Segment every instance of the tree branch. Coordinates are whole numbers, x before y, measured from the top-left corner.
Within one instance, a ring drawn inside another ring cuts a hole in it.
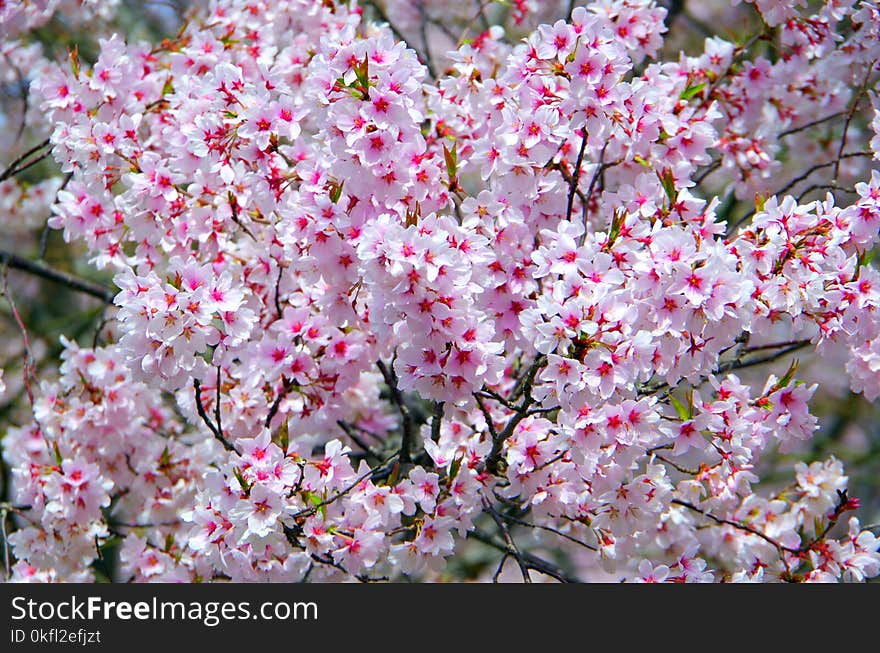
[[[401,463],[411,462],[411,449],[414,438],[414,425],[411,413],[405,403],[403,396],[398,387],[396,375],[383,361],[379,360],[377,365],[389,390],[391,401],[396,407],[402,418],[402,439],[398,456]]]
[[[30,260],[8,251],[0,250],[0,264],[5,264],[10,268],[19,270],[66,286],[72,289],[95,297],[109,304],[113,302],[114,293],[105,286],[77,277],[69,273],[58,270],[42,263]]]
[[[570,221],[572,213],[574,197],[578,187],[579,183],[582,165],[588,140],[588,133],[584,126],[582,140],[579,152],[576,161],[574,170],[569,185],[569,190],[567,200],[566,219]]]
[[[710,512],[701,509],[691,503],[677,499],[672,499],[671,503],[685,507],[704,516],[721,525],[727,525],[746,532],[761,538],[776,548],[780,553],[783,551],[795,554],[800,550],[786,547],[771,538],[762,532],[746,524],[716,516]]]
[[[203,405],[201,397],[201,385],[199,380],[194,378],[193,382],[195,393],[195,401],[197,409],[199,415],[217,440],[221,443],[226,450],[235,453],[239,452],[226,438],[220,428],[211,421]]]
[[[527,552],[521,552],[522,558],[527,568],[549,576],[562,583],[580,583],[581,581],[573,577],[558,566],[544,559]],[[510,556],[515,555],[506,544],[502,544],[480,529],[475,529],[468,532],[468,537],[476,540]]]
[[[7,168],[0,174],[0,182],[4,181],[32,166],[50,155],[51,150],[42,153],[34,159],[28,161],[29,158],[37,153],[44,148],[50,145],[49,139],[47,139],[28,150],[11,162]]]

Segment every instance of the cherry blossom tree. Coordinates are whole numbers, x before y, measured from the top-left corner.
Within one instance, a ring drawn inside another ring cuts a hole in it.
[[[880,396],[880,275],[871,260],[880,228],[880,6],[862,0],[710,2],[511,0],[216,0],[134,7],[122,0],[1,0],[0,234],[4,314],[0,390],[5,499],[1,504],[6,576],[13,581],[231,581],[523,580],[669,582],[750,581],[862,581],[880,575],[876,466],[880,434],[871,430]]]

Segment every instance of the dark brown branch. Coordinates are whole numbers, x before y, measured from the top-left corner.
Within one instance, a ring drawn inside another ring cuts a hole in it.
[[[794,188],[799,183],[807,179],[810,175],[819,170],[837,165],[843,159],[858,157],[873,157],[873,153],[869,151],[859,151],[855,152],[851,152],[839,155],[835,160],[813,165],[796,178],[792,180],[784,187],[773,195],[780,195]]]
[[[722,163],[721,158],[716,159],[706,166],[704,170],[693,179],[695,185],[699,185],[701,183],[713,172],[721,167]]]
[[[810,342],[807,340],[790,340],[790,341],[771,343],[746,347],[743,351],[744,354],[773,349],[780,349],[792,347],[796,345],[802,345],[806,342]]]
[[[102,285],[85,280],[63,271],[57,270],[42,263],[30,260],[13,253],[0,249],[0,264],[64,285],[70,288],[97,298],[109,304],[113,302],[114,292]]]
[[[771,196],[779,196],[794,188],[799,183],[803,182],[815,172],[839,164],[840,160],[855,157],[873,157],[873,152],[869,151],[859,151],[842,154],[838,159],[814,165],[808,168],[778,191],[774,192]],[[737,228],[751,218],[757,213],[753,209],[731,224],[727,231],[728,236],[732,235]]]
[[[840,144],[838,150],[834,168],[833,180],[836,182],[839,176],[840,164],[847,141],[848,133],[852,120],[866,90],[876,62],[872,61],[869,66],[866,74],[855,96],[849,109],[845,120]]]
[[[562,583],[580,583],[579,580],[571,576],[558,566],[544,559],[527,552],[521,552],[522,558],[526,566],[530,569],[549,576]],[[510,556],[516,555],[506,545],[498,542],[492,537],[478,528],[468,532],[468,537],[476,540]]]
[[[270,428],[272,421],[279,411],[281,402],[289,393],[295,385],[294,382],[282,377],[283,386],[273,402],[269,410],[264,423],[265,428]]]
[[[280,284],[284,268],[279,263],[278,266],[278,276],[277,274],[274,290],[274,304],[276,309],[276,313],[279,320],[283,318],[283,313],[280,302]]]
[[[596,547],[551,527],[539,524],[530,523],[510,515],[502,513],[498,513],[501,518],[510,523],[532,529],[540,530],[551,533],[555,535],[592,551],[598,551]]]
[[[788,129],[781,132],[777,135],[780,139],[825,123],[845,115],[845,112],[841,111],[804,124],[797,127]]]
[[[507,526],[495,509],[492,507],[490,502],[484,497],[483,500],[484,508],[493,519],[501,532],[503,538],[507,545],[511,555],[515,558],[520,569],[523,580],[526,584],[531,584],[531,578],[529,574],[529,569],[518,546],[516,544]]]
[[[511,403],[515,401],[523,394],[527,387],[530,389],[535,374],[546,362],[546,357],[543,355],[538,355],[530,367],[526,369],[522,375],[518,380],[508,400]]]
[[[491,414],[481,397],[479,393],[474,393],[474,397],[480,410],[483,415],[487,425],[490,435],[494,441],[499,437]]]
[[[2,536],[3,546],[5,577],[6,581],[8,582],[11,576],[10,552],[8,539],[7,524],[8,510],[5,508],[0,509],[0,538]]]
[[[607,141],[600,152],[599,163],[592,177],[586,193],[587,202],[592,195],[596,185],[605,170],[618,164],[620,162],[606,164],[604,160],[608,144]]]
[[[730,371],[743,369],[775,361],[789,354],[804,348],[810,344],[810,340],[803,340],[799,341],[794,341],[788,346],[783,345],[784,348],[772,354],[763,357],[744,360],[738,358],[721,363],[712,373],[714,375],[722,374]],[[637,390],[640,396],[650,395],[670,386],[667,382],[660,382],[660,383]],[[697,385],[704,383],[709,378],[704,376]]]
[[[215,395],[215,407],[214,405],[215,420],[218,432],[222,435],[223,431],[221,413],[221,367],[219,364],[217,367]]]
[[[534,362],[524,376],[521,382],[511,395],[512,401],[521,393],[523,397],[522,402],[517,406],[515,414],[511,417],[501,432],[493,440],[493,446],[485,462],[485,468],[494,474],[499,471],[498,466],[501,459],[503,444],[513,433],[518,424],[526,417],[529,409],[534,401],[531,391],[537,371],[542,368],[546,361],[546,356],[540,355]]]
[[[37,163],[41,160],[49,156],[50,151],[44,152],[29,162],[28,159],[51,144],[48,138],[42,142],[28,150],[11,162],[7,168],[0,174],[0,182],[4,181],[19,173]]]
[[[320,564],[332,567],[356,579],[362,583],[368,583],[379,579],[371,579],[365,576],[353,574],[344,567],[330,558],[325,558],[313,553],[311,555],[311,559]]]
[[[813,184],[802,191],[796,198],[797,202],[801,203],[803,199],[810,193],[817,190],[836,191],[854,195],[858,192],[853,188],[848,188],[834,183],[822,184],[816,183],[818,184]]]
[[[575,194],[578,189],[583,161],[588,140],[588,133],[584,126],[582,140],[581,144],[569,185],[569,190],[567,200],[566,219],[570,221],[572,213]]]
[[[401,416],[402,422],[402,439],[398,456],[401,463],[411,462],[411,449],[414,438],[414,424],[412,416],[398,387],[396,375],[392,369],[385,365],[384,361],[378,360],[377,365],[389,390],[391,400],[397,409]]]
[[[493,575],[493,583],[497,584],[500,576],[503,570],[505,564],[507,560],[511,555],[510,553],[504,552]]]
[[[663,462],[671,466],[675,469],[681,473],[686,474],[692,476],[696,476],[700,471],[695,469],[685,467],[680,465],[673,461],[659,454],[655,453],[654,452],[653,456]]]
[[[492,399],[499,402],[502,405],[509,409],[514,410],[517,406],[498,393],[484,386],[484,388],[476,393],[474,393],[486,399]]]
[[[837,524],[842,514],[847,511],[849,504],[848,492],[845,488],[844,490],[837,490],[838,502],[829,518],[828,522],[823,529],[821,533],[818,533],[814,539],[807,544],[801,546],[800,551],[809,551],[824,539],[835,525]]]
[[[366,479],[381,474],[396,456],[392,456],[384,460],[381,464],[368,470],[368,471],[356,478],[353,482],[330,497],[318,503],[297,512],[292,515],[292,519],[298,519],[313,515],[322,508],[336,501],[345,496]]]
[[[381,460],[381,457],[373,451],[371,447],[364,442],[356,432],[355,428],[343,420],[339,419],[336,423],[356,445],[362,449],[367,454],[377,460]]]
[[[420,19],[419,24],[419,33],[422,44],[423,52],[423,62],[432,78],[437,79],[436,71],[431,54],[427,32],[428,17],[424,5],[424,0],[421,0],[417,2]]]
[[[801,340],[771,355],[759,358],[744,361],[738,360],[730,361],[725,364],[719,365],[716,374],[718,374],[733,370],[743,369],[775,361],[789,354],[804,348],[810,344],[810,340]]]
[[[34,396],[31,384],[31,380],[36,381],[35,369],[36,361],[32,349],[28,332],[23,320],[19,312],[15,301],[8,287],[8,270],[4,268],[2,271],[2,295],[5,296],[10,306],[15,322],[21,333],[24,345],[23,360],[23,382],[32,410],[34,406]],[[39,420],[37,424],[39,427]]]
[[[201,397],[201,385],[199,380],[194,378],[193,382],[195,393],[195,401],[198,414],[214,436],[223,446],[226,450],[234,453],[238,453],[237,449],[228,441],[220,429],[210,419],[204,407]]]
[[[441,424],[444,416],[444,402],[435,402],[431,425],[431,439],[435,442],[439,442]]]

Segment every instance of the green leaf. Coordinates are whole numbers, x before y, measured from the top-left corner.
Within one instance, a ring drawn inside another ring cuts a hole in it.
[[[421,216],[421,210],[420,203],[416,202],[415,208],[411,211],[407,209],[405,217],[405,225],[408,227],[417,225]]]
[[[326,505],[321,505],[323,504],[323,500],[321,496],[315,493],[307,492],[307,501],[315,507],[322,518],[326,518]]]
[[[249,493],[251,486],[251,484],[246,481],[240,471],[237,467],[233,469],[234,476],[237,480],[246,493]]]
[[[620,235],[625,218],[625,212],[621,209],[619,210],[615,210],[613,215],[608,239],[610,244],[614,243]]]
[[[699,84],[687,87],[680,95],[680,99],[687,101],[693,98],[700,93],[701,93],[706,86],[705,82]]]
[[[791,382],[793,377],[797,370],[799,366],[799,359],[794,359],[785,375],[776,383],[777,387],[781,389],[788,386]]]
[[[658,171],[657,175],[668,198],[670,203],[674,203],[677,193],[675,187],[675,180],[671,169],[666,169],[662,172]]]
[[[453,145],[451,151],[444,143],[443,146],[445,163],[450,182],[450,185],[454,185],[457,179],[457,143]]]
[[[74,77],[78,79],[80,71],[80,63],[78,47],[76,44],[74,47],[68,51],[69,57],[71,63],[71,67]]]
[[[450,467],[449,478],[450,484],[456,478],[461,468],[463,457],[456,457],[453,461]]]
[[[169,466],[171,461],[170,458],[170,454],[167,446],[165,446],[160,457],[159,465],[161,469]]]
[[[273,438],[277,443],[280,448],[284,451],[286,451],[288,447],[289,443],[289,431],[288,424],[287,420],[284,420],[281,425],[275,438]]]
[[[118,535],[114,535],[109,537],[102,541],[98,547],[99,554],[101,558],[103,558],[103,554],[106,550],[111,548],[119,544],[123,541],[122,537]]]
[[[692,411],[674,396],[670,395],[669,399],[676,411],[679,418],[683,420],[690,420],[692,417]]]
[[[759,193],[755,195],[755,212],[759,213],[764,211],[766,200],[767,199],[764,195]]]
[[[332,203],[336,204],[340,198],[343,189],[344,183],[344,179],[341,183],[333,182],[330,187],[329,197]]]
[[[365,54],[362,62],[353,67],[356,76],[361,94],[363,99],[367,98],[370,84],[369,81],[369,62],[368,55]]]
[[[55,460],[58,467],[61,467],[63,462],[63,458],[60,452],[57,442],[53,441],[52,445],[53,447],[53,451]]]

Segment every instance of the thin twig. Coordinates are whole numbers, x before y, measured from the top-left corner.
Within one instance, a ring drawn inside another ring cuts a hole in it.
[[[387,458],[379,465],[370,469],[366,472],[358,477],[349,485],[328,498],[307,508],[294,513],[290,518],[297,519],[313,515],[323,507],[327,506],[348,494],[361,483],[368,478],[378,474],[386,468],[390,462],[394,460],[398,456],[394,455]]]
[[[746,524],[717,516],[708,511],[703,510],[699,508],[691,503],[677,499],[672,499],[671,503],[685,507],[704,516],[721,525],[728,525],[735,528],[749,533],[761,538],[776,548],[780,553],[783,551],[790,553],[798,553],[800,550],[786,547],[781,544],[760,531]]]
[[[530,584],[531,580],[528,567],[525,562],[522,554],[515,542],[507,526],[504,522],[485,497],[483,497],[483,501],[485,509],[493,519],[498,527],[511,553],[516,560],[525,583]]]
[[[592,551],[598,551],[597,547],[594,546],[551,527],[539,524],[531,523],[503,513],[499,513],[502,518],[507,521],[527,528],[542,530],[553,534]]]
[[[373,458],[377,460],[381,460],[381,457],[372,450],[357,434],[352,426],[343,420],[339,419],[336,423],[356,445]]]
[[[579,583],[579,580],[571,576],[557,565],[528,552],[521,552],[523,560],[529,569],[534,570],[549,576],[562,583]],[[506,545],[498,542],[491,536],[479,529],[474,529],[469,531],[467,536],[495,549],[499,551],[508,553],[508,555],[514,555],[514,552],[509,549]]]
[[[7,168],[0,174],[0,182],[4,181],[9,178],[30,167],[50,155],[51,150],[41,154],[35,159],[26,163],[27,159],[36,154],[42,149],[50,145],[49,139],[47,139],[28,150],[11,162]]]
[[[12,295],[8,287],[8,270],[3,267],[2,274],[2,293],[6,298],[9,303],[14,319],[22,335],[24,347],[23,358],[23,382],[30,405],[33,409],[34,403],[34,397],[31,380],[36,381],[36,376],[34,371],[35,361],[27,329],[22,318]]]
[[[833,166],[843,159],[858,157],[873,157],[873,152],[869,151],[858,151],[843,154],[836,160],[815,164],[807,169],[779,190],[771,194],[771,196],[779,196],[794,188],[797,184],[807,179],[811,175],[819,170]],[[732,222],[727,231],[728,236],[732,235],[735,230],[757,213],[756,209],[748,212],[736,221]]]
[[[47,220],[40,237],[39,251],[37,259],[41,262],[45,257],[47,252],[49,236],[52,228],[49,225],[50,216]],[[55,193],[55,200],[57,200],[58,194],[65,189],[73,177],[73,173],[69,172],[64,178],[61,185]]]
[[[811,340],[801,340],[771,355],[760,358],[743,361],[735,360],[719,366],[716,372],[718,374],[733,370],[739,370],[775,361],[789,354],[799,350],[809,345]]]
[[[474,393],[474,397],[487,425],[488,429],[493,441],[499,437],[491,414],[481,397],[479,393]]]
[[[866,90],[876,62],[872,61],[869,66],[866,74],[858,90],[848,111],[844,125],[840,143],[834,168],[833,180],[836,182],[839,176],[840,164],[844,150],[847,143],[848,131],[857,108],[861,101],[862,97]]]
[[[276,397],[271,406],[267,414],[264,424],[265,428],[270,428],[272,421],[279,411],[281,403],[291,390],[296,384],[282,376],[282,381],[283,385],[281,390]]]
[[[811,121],[802,125],[782,131],[777,135],[780,139],[825,123],[846,115],[843,110],[816,120]]]
[[[493,473],[497,473],[504,443],[513,433],[518,424],[526,417],[529,409],[534,401],[531,392],[533,382],[538,370],[542,368],[546,361],[546,357],[542,355],[537,357],[524,376],[522,382],[511,395],[511,399],[515,399],[517,395],[521,393],[523,397],[522,401],[501,432],[493,440],[493,446],[485,462],[485,468]]]

